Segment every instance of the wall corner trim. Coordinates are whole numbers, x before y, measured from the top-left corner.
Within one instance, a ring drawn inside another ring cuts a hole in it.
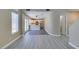
[[[52,34],[47,31],[46,31],[49,35],[56,36],[62,36],[60,35]]]
[[[18,36],[18,37],[11,41],[7,44],[2,47],[1,49],[5,49],[17,40],[21,37],[23,36],[21,35]]]
[[[70,42],[69,41],[69,45],[76,49],[79,49],[79,47],[78,47],[72,43]]]

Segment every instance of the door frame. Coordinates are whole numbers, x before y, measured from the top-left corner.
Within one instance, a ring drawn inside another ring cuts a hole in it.
[[[64,17],[64,19],[62,19],[60,18],[60,33],[61,35],[66,35],[67,36],[69,35],[68,20],[67,20],[67,16],[66,15],[60,15],[60,17],[62,17],[63,18]],[[62,28],[62,20],[64,20],[64,26],[66,26],[64,27],[64,30],[63,30],[63,28]],[[63,31],[65,31],[63,32]]]

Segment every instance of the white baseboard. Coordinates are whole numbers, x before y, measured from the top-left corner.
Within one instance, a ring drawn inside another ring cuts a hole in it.
[[[69,45],[74,48],[77,49],[79,49],[79,47],[78,47],[70,42],[69,41]]]
[[[49,35],[58,36],[62,36],[60,35],[59,35],[48,33]]]
[[[19,36],[7,44],[0,49],[4,49],[11,45],[12,43],[19,39],[22,35]]]
[[[62,36],[60,35],[52,34],[47,31],[46,31],[49,35],[58,36]]]

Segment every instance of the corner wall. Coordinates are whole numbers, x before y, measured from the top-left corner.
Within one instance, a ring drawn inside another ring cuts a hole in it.
[[[11,12],[14,10],[10,9],[0,9],[0,48],[4,46],[13,40],[20,35],[21,35],[21,31],[22,33],[21,28],[21,24],[20,26],[21,22],[21,18],[20,11],[21,13],[20,9],[18,13],[19,13],[19,32],[14,34],[13,36],[11,33]]]
[[[56,12],[51,12],[49,13],[48,13],[46,18],[45,21],[45,28],[48,33],[56,35],[60,35],[60,21],[59,14]]]
[[[79,48],[79,13],[71,13],[68,15],[69,25],[70,25],[69,28],[69,36],[70,38],[69,43],[73,44],[75,47],[73,48]],[[72,16],[74,17],[71,17]]]

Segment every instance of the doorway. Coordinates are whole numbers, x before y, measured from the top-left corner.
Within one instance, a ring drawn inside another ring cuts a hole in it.
[[[60,18],[60,31],[61,35],[68,35],[68,25],[67,20],[67,16],[63,15],[61,15]]]
[[[30,20],[30,30],[40,30],[40,21],[38,20]]]
[[[28,19],[25,18],[25,22],[24,25],[25,23],[24,28],[25,32],[29,30],[29,23]]]

